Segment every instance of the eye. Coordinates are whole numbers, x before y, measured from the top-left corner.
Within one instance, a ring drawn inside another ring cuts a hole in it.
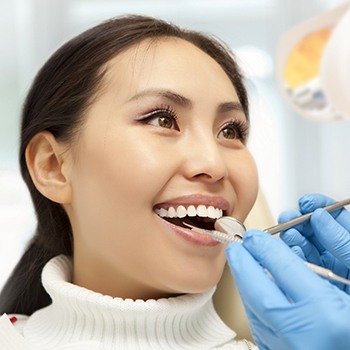
[[[168,107],[163,107],[146,114],[140,121],[144,124],[152,125],[158,127],[169,129],[179,130],[176,113],[170,106]]]
[[[223,126],[221,130],[219,131],[218,138],[221,138],[229,140],[239,140],[244,143],[245,143],[248,135],[248,131],[249,129],[248,125],[245,121],[235,120],[229,122]]]

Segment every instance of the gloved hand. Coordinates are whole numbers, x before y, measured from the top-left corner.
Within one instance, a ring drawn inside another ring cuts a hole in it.
[[[335,273],[348,279],[350,275],[350,213],[344,208],[330,213],[321,209],[317,209],[336,202],[334,200],[323,195],[319,194],[309,194],[300,198],[299,203],[300,212],[295,210],[285,212],[280,215],[279,222],[284,222],[308,212],[316,210],[310,220],[296,227],[281,233],[280,238],[287,244],[300,256],[304,259],[310,262],[330,269]],[[350,286],[346,286],[342,284],[334,283],[340,288],[350,294]]]
[[[226,250],[227,259],[236,284],[246,310],[253,336],[260,350],[294,350],[348,350],[350,346],[350,296],[309,270],[302,259],[293,253],[285,243],[279,239],[261,231],[252,230],[247,231],[243,239],[243,244],[237,243],[231,243]],[[265,272],[264,267],[273,276],[274,280]]]

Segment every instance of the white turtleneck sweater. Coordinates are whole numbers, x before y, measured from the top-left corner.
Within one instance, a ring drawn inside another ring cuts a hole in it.
[[[192,295],[190,294],[172,298],[155,300],[137,300],[114,298],[71,284],[72,266],[70,259],[63,256],[58,256],[47,263],[43,270],[42,279],[43,286],[52,299],[52,304],[37,311],[29,317],[16,315],[17,321],[12,324],[6,314],[0,318],[0,350],[47,350],[51,349],[62,350],[76,350],[80,349],[97,350],[105,350],[126,349],[130,350],[145,349],[236,349],[258,349],[246,341],[235,341],[235,333],[224,324],[217,314],[212,303],[212,296],[214,289],[207,293]]]

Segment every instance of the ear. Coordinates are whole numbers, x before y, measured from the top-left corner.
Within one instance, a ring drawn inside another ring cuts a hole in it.
[[[34,184],[38,191],[47,198],[55,202],[63,204],[70,203],[72,194],[69,178],[70,160],[70,152],[67,151],[67,145],[56,140],[56,139],[49,131],[43,131],[33,137],[27,146],[25,155],[27,166]]]

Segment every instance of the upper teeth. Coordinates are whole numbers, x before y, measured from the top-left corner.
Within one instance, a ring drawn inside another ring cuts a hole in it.
[[[164,208],[155,209],[155,211],[160,217],[177,218],[182,218],[186,216],[192,217],[196,216],[203,217],[208,217],[213,219],[217,219],[223,216],[223,210],[219,209],[212,206],[198,205],[196,208],[194,205],[190,205],[187,209],[182,205],[175,208],[173,207],[169,207],[168,210]]]

